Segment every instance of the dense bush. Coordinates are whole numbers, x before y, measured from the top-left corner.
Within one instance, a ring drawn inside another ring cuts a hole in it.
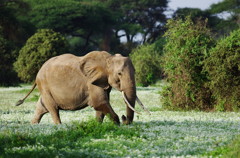
[[[153,44],[151,45],[144,45],[137,48],[130,54],[130,57],[134,65],[136,73],[136,83],[142,86],[147,86],[154,83],[158,79],[159,79],[161,75],[160,58],[160,53],[155,50],[155,46]]]
[[[67,49],[67,43],[65,39],[61,34],[49,29],[41,29],[31,37],[28,39],[24,47],[20,50],[19,55],[16,62],[14,64],[15,69],[17,72],[20,79],[26,82],[30,82],[34,80],[38,71],[44,62],[50,58],[57,55],[64,53],[66,53]]]
[[[3,35],[1,33],[1,27],[0,30],[0,58],[1,56],[0,63],[0,85],[3,86],[7,86],[15,84],[17,81],[17,76],[15,72],[13,70],[13,63],[15,58],[15,54],[10,43],[10,42],[3,38]]]
[[[231,35],[223,39],[218,42],[215,48],[211,49],[209,58],[206,59],[204,68],[209,75],[210,81],[209,86],[216,100],[216,109],[224,111],[225,110],[232,110],[240,108],[240,28],[230,34]]]
[[[204,59],[209,55],[208,50],[214,45],[214,41],[211,37],[210,32],[206,26],[206,21],[201,21],[199,20],[195,23],[192,22],[188,16],[185,21],[181,19],[177,20],[169,20],[167,24],[168,29],[165,34],[166,39],[166,43],[164,47],[163,68],[168,81],[168,86],[164,88],[163,95],[164,108],[175,109],[183,109],[187,110],[192,109],[207,110],[212,108],[211,99],[211,94],[209,90],[205,85],[207,78],[206,74],[202,71],[203,67],[203,63]]]

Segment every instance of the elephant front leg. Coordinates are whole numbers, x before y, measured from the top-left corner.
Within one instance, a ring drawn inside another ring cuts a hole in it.
[[[97,117],[101,122],[103,119],[104,115],[106,115],[110,117],[110,118],[114,123],[119,125],[120,123],[118,115],[115,113],[111,106],[109,102],[109,92],[111,91],[107,91],[100,87],[90,84],[88,88],[89,88],[89,101],[88,105],[92,106],[97,112]]]
[[[105,115],[100,111],[96,111],[96,120],[101,123],[103,122]]]
[[[103,122],[105,115],[104,116],[103,112],[99,111],[96,111],[96,120],[101,123]],[[108,103],[110,100],[110,93],[112,88],[110,87],[106,90],[107,92]]]
[[[111,106],[107,104],[103,104],[101,105],[93,108],[97,111],[98,117],[99,120],[100,118],[100,121],[104,121],[103,120],[104,115],[109,115],[111,120],[115,123],[115,124],[120,125],[119,117],[118,116],[113,110]]]

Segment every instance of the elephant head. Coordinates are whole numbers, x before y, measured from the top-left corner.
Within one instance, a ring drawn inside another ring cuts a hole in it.
[[[114,88],[122,92],[126,105],[127,103],[126,110],[126,118],[123,114],[122,119],[124,124],[128,124],[132,122],[134,117],[134,111],[136,96],[136,95],[135,72],[134,67],[131,61],[128,57],[124,57],[119,54],[117,54],[107,59],[108,79],[108,83]]]
[[[85,61],[84,68],[85,66],[85,71],[89,75],[90,73],[91,83],[93,84],[101,87],[105,89],[112,87],[122,92],[123,97],[126,104],[126,116],[122,115],[122,120],[124,124],[128,124],[132,123],[134,116],[134,112],[136,112],[134,109],[135,105],[135,101],[136,101],[141,105],[143,105],[138,98],[136,94],[135,71],[134,67],[130,59],[119,54],[111,55],[109,53],[105,52],[92,52],[87,55],[89,58],[87,58],[88,63],[90,62],[89,57],[93,61],[88,65],[92,65],[88,67],[86,62]]]

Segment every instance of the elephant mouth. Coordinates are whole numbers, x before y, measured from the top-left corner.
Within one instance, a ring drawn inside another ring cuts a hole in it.
[[[122,90],[122,95],[124,100],[129,108],[138,114],[142,114],[141,113],[136,111],[130,104],[127,99],[124,92]],[[150,115],[151,115],[150,111],[145,107],[138,97],[139,96],[136,96],[136,100],[139,105],[140,105],[142,109],[148,113]]]

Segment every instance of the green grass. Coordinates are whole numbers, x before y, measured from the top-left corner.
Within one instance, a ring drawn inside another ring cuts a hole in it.
[[[30,121],[32,119],[38,94],[36,89],[30,97],[25,103],[18,107],[14,106],[15,102],[25,96],[31,88],[31,86],[20,87],[0,88],[0,157],[98,157],[187,157],[218,157],[222,155],[233,155],[234,158],[239,151],[240,139],[236,139],[240,134],[240,113],[232,112],[215,112],[209,113],[192,111],[188,112],[166,111],[162,110],[161,101],[159,95],[160,88],[153,87],[143,88],[137,88],[139,97],[145,105],[151,111],[152,115],[145,114],[137,105],[136,109],[142,112],[142,115],[135,115],[134,124],[127,126],[125,125],[115,126],[107,117],[101,125],[94,120],[95,110],[89,107],[79,111],[61,111],[60,114],[63,124],[59,125],[54,125],[50,115],[48,114],[44,115],[40,124],[31,126]],[[111,105],[120,118],[125,112],[125,106],[120,92],[114,91],[111,94]]]
[[[46,157],[55,157],[56,155],[66,157],[77,157],[81,156],[83,157],[91,155],[95,157],[103,157],[114,156],[114,153],[106,155],[106,153],[97,151],[97,153],[91,152],[90,154],[89,151],[97,149],[104,150],[105,147],[109,150],[113,150],[118,148],[119,144],[105,142],[105,144],[102,143],[101,140],[108,139],[114,139],[114,137],[120,137],[126,139],[130,139],[139,138],[140,136],[139,132],[131,130],[122,126],[117,126],[110,122],[103,124],[101,124],[93,120],[89,120],[91,121],[79,123],[73,121],[71,125],[67,125],[67,129],[61,130],[53,126],[53,130],[52,134],[48,135],[44,134],[36,134],[30,135],[21,133],[1,134],[0,137],[1,142],[0,149],[0,153],[5,157],[13,157],[17,156],[22,157]],[[94,144],[93,140],[100,140],[96,141]],[[41,155],[38,153],[44,153]]]
[[[206,155],[211,156],[217,156],[221,155],[222,158],[239,158],[240,156],[240,135],[238,136],[235,137],[235,138],[232,142],[225,146],[222,146],[211,152],[207,153],[206,154]]]
[[[240,156],[240,136],[238,136],[234,141],[227,146],[228,147],[223,149],[224,152],[222,153],[224,158],[239,158]]]

